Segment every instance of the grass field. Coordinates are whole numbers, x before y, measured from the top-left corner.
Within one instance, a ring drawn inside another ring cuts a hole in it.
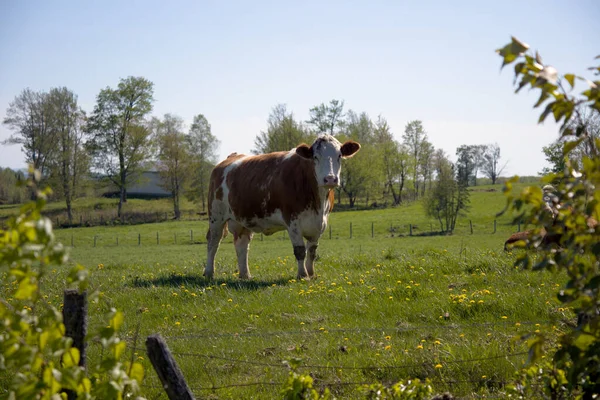
[[[506,201],[500,190],[492,192],[480,188],[471,195],[472,208],[453,236],[416,236],[436,228],[436,222],[425,217],[419,204],[384,210],[334,213],[331,217],[332,239],[326,232],[320,243],[315,280],[298,282],[291,243],[280,233],[270,237],[255,236],[250,248],[251,281],[238,281],[231,235],[222,244],[217,257],[215,281],[206,281],[202,276],[206,253],[204,238],[206,222],[178,222],[102,228],[80,228],[57,230],[57,235],[66,245],[73,239],[72,259],[92,270],[92,287],[100,292],[99,301],[89,306],[92,330],[111,306],[125,312],[124,334],[130,343],[131,356],[142,361],[146,369],[144,393],[148,398],[166,398],[144,351],[144,337],[157,332],[165,337],[194,393],[199,397],[219,399],[276,398],[288,372],[284,360],[302,359],[300,371],[311,373],[318,388],[328,387],[338,398],[361,398],[360,384],[378,382],[390,383],[407,378],[430,378],[436,392],[448,391],[462,398],[503,397],[504,388],[526,359],[526,344],[514,339],[521,334],[541,329],[556,334],[573,313],[560,307],[555,294],[566,278],[561,275],[517,270],[512,264],[516,255],[502,251],[504,239],[517,228],[509,224],[509,216],[495,217]],[[60,306],[66,268],[54,268],[42,283],[51,303]],[[90,344],[89,356],[99,357],[99,345]],[[408,236],[408,225],[412,223],[414,236]],[[470,235],[470,219],[475,233]],[[493,234],[494,218],[498,227]]]

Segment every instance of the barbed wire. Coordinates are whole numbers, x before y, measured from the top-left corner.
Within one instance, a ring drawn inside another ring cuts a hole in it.
[[[303,330],[277,331],[265,332],[249,332],[209,333],[182,335],[165,336],[164,339],[175,340],[212,338],[233,337],[252,337],[287,336],[313,334],[322,334],[326,331],[329,333],[357,333],[380,332],[407,332],[432,329],[459,329],[469,327],[496,327],[500,326],[515,327],[515,322],[503,322],[493,322],[471,323],[460,324],[454,323],[446,325],[428,324],[406,327],[376,327],[370,328],[366,327],[348,328],[334,328]],[[550,325],[557,322],[545,320],[541,321],[519,321],[519,325]],[[124,336],[124,340],[132,340],[134,336]]]
[[[446,364],[459,364],[492,360],[510,357],[522,356],[528,354],[528,352],[518,352],[492,356],[469,359],[427,361],[401,365],[379,366],[364,366],[360,367],[332,365],[319,365],[309,364],[296,366],[299,369],[325,369],[348,370],[383,370],[404,369],[427,365]],[[173,356],[203,358],[208,359],[225,361],[236,364],[241,364],[277,368],[290,368],[289,364],[284,360],[279,364],[268,363],[256,361],[240,359],[236,359],[228,357],[201,353],[179,352],[171,352]],[[134,347],[133,350],[145,352],[145,348]]]

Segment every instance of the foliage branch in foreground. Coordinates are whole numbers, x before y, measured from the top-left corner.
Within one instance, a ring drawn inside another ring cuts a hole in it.
[[[507,208],[516,213],[515,222],[521,220],[536,227],[527,243],[521,242],[517,246],[524,247],[532,243],[542,245],[545,250],[536,260],[532,253],[524,253],[517,258],[516,264],[533,270],[565,271],[569,279],[557,294],[558,300],[578,315],[577,324],[572,324],[560,337],[556,346],[551,346],[548,337],[542,334],[527,337],[530,347],[530,369],[523,372],[521,382],[513,388],[517,394],[528,398],[538,396],[556,399],[588,398],[600,392],[600,263],[600,230],[597,225],[600,214],[600,140],[591,135],[585,121],[584,113],[600,113],[600,80],[591,81],[574,74],[560,75],[554,67],[544,64],[540,55],[529,50],[529,46],[512,37],[511,42],[496,52],[503,58],[502,67],[514,63],[516,93],[525,87],[539,91],[540,97],[533,107],[544,107],[538,120],[541,124],[550,114],[561,126],[560,133],[563,143],[564,170],[544,177],[546,183],[556,182],[555,213],[549,213],[542,198],[542,191],[536,187],[528,187],[519,194],[513,194],[511,190],[516,178],[506,184],[505,191],[508,199]],[[572,150],[584,142],[591,151],[580,163],[571,163],[568,158]],[[538,363],[545,350],[553,354],[551,362]],[[585,89],[578,94],[574,89],[577,82],[584,83]],[[597,77],[600,73],[600,66],[590,68]],[[536,392],[541,385],[543,393]]]
[[[0,298],[0,380],[3,388],[0,399],[54,399],[66,398],[64,391],[68,390],[79,399],[120,399],[124,397],[135,398],[139,390],[139,385],[143,377],[143,367],[138,363],[120,362],[126,344],[118,338],[117,332],[123,321],[123,314],[113,309],[106,316],[106,320],[95,336],[103,347],[101,359],[86,372],[79,364],[80,354],[78,349],[72,346],[72,340],[65,336],[65,327],[62,321],[62,313],[46,301],[41,290],[41,284],[49,268],[64,265],[68,259],[66,249],[55,240],[50,220],[41,214],[50,190],[37,190],[35,184],[39,179],[39,172],[30,171],[32,176],[27,183],[37,195],[37,199],[24,205],[17,216],[10,219],[5,230],[0,230],[0,267],[4,280],[9,286]],[[83,292],[88,286],[88,272],[79,264],[69,271],[68,283]]]

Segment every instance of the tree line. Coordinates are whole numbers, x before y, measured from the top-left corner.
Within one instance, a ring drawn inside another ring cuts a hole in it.
[[[154,83],[142,77],[129,77],[120,80],[116,88],[106,87],[98,93],[93,110],[89,114],[79,106],[76,94],[66,87],[52,88],[48,92],[25,89],[10,103],[3,122],[13,133],[3,144],[21,144],[27,162],[41,172],[42,179],[53,188],[55,198],[66,201],[68,219],[72,223],[72,205],[74,198],[84,195],[86,184],[108,181],[119,195],[117,216],[121,217],[123,204],[127,201],[127,190],[139,180],[142,172],[153,169],[159,172],[162,187],[170,193],[176,219],[180,214],[180,201],[183,195],[206,209],[209,173],[215,164],[220,143],[211,130],[211,126],[205,115],[197,114],[188,130],[182,117],[169,113],[161,117],[151,116],[154,100]],[[396,140],[386,119],[380,115],[374,120],[365,112],[345,110],[343,101],[335,99],[310,108],[308,121],[299,120],[284,104],[278,104],[270,111],[266,129],[256,135],[252,153],[257,154],[279,151],[287,151],[303,142],[310,143],[319,134],[328,133],[342,140],[351,139],[362,143],[361,155],[345,165],[340,187],[337,191],[338,199],[346,198],[350,207],[355,207],[359,197],[367,205],[378,205],[377,201],[397,205],[422,198],[428,214],[439,219],[445,230],[451,230],[458,211],[466,209],[468,194],[467,187],[477,184],[477,177],[483,175],[495,184],[504,166],[500,161],[500,147],[496,144],[462,145],[456,149],[457,162],[453,163],[445,152],[431,144],[422,121],[416,120],[407,123],[401,140]],[[21,202],[23,197],[6,194],[12,181],[0,174],[0,202]]]

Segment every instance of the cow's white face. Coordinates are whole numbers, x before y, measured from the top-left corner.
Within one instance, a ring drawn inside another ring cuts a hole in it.
[[[305,143],[296,148],[296,153],[302,157],[308,159],[312,159],[315,167],[315,174],[318,184],[323,187],[332,188],[339,186],[341,166],[341,159],[353,156],[360,148],[360,144],[353,141],[346,141],[343,145],[331,135],[325,135],[316,139],[310,148]]]

